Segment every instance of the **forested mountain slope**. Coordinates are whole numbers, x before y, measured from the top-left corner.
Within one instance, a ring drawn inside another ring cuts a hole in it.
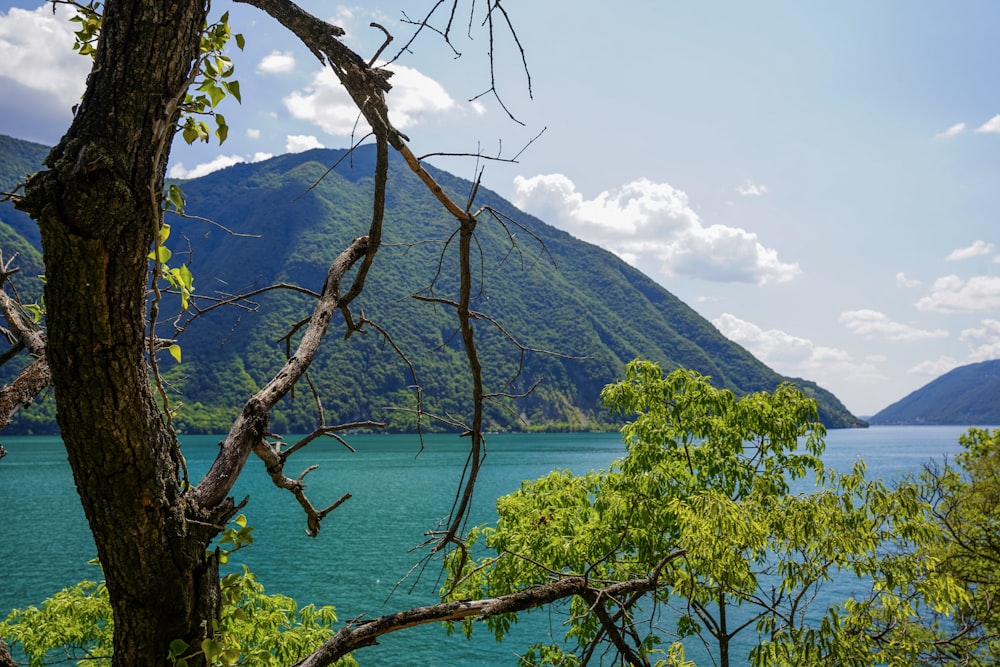
[[[922,424],[983,426],[1000,424],[1000,360],[991,360],[955,368],[879,412],[869,420],[872,424],[887,425]]]
[[[511,396],[495,400],[489,412],[490,428],[596,428],[608,423],[597,398],[603,386],[619,377],[626,362],[641,355],[669,369],[684,365],[739,393],[774,389],[783,379],[663,288],[607,251],[583,242],[520,211],[494,193],[480,188],[472,209],[489,205],[509,218],[482,217],[477,233],[479,257],[476,310],[491,318],[478,320],[477,341],[488,379],[487,390]],[[364,147],[345,159],[342,151],[316,150],[234,166],[182,184],[187,213],[213,222],[169,215],[171,266],[189,263],[202,309],[217,299],[281,282],[319,290],[330,262],[351,239],[366,233],[371,211],[373,148]],[[444,306],[411,298],[416,293],[449,299],[456,295],[454,223],[399,158],[391,161],[384,244],[354,309],[386,330],[414,367],[426,412],[463,418],[468,410],[469,381],[453,311]],[[245,398],[284,362],[286,334],[309,312],[311,297],[283,289],[256,296],[251,307],[226,306],[200,316],[176,338],[184,353],[181,365],[164,355],[160,365],[178,407],[175,423],[188,432],[213,432],[225,427]],[[328,424],[376,418],[399,430],[414,428],[416,397],[408,365],[375,329],[365,335],[331,336],[309,372]],[[303,431],[316,424],[317,407],[306,386],[275,416],[275,431]],[[795,383],[819,400],[822,420],[830,427],[862,426],[830,392],[798,379]],[[465,201],[473,185],[446,172],[432,170],[437,181],[459,201]],[[169,320],[162,314],[158,335],[174,338]],[[523,355],[490,320],[531,351]],[[161,313],[176,313],[176,302],[161,306]],[[26,236],[22,219],[14,219],[11,225]],[[7,221],[9,206],[0,209],[0,220]],[[537,382],[536,390],[513,399]]]

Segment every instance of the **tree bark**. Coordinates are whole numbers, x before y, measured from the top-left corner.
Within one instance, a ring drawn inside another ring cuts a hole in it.
[[[0,638],[0,667],[18,667],[17,663],[13,659],[4,641]]]
[[[169,641],[181,638],[196,646],[218,612],[218,563],[204,551],[217,529],[189,522],[179,477],[177,441],[163,421],[152,394],[143,343],[146,332],[148,254],[158,227],[165,170],[182,99],[199,49],[208,6],[200,0],[110,0],[105,3],[100,42],[86,91],[69,131],[46,159],[48,169],[31,178],[19,206],[39,221],[46,270],[47,358],[58,408],[58,420],[85,514],[92,530],[111,599],[115,623],[115,666],[163,665]]]

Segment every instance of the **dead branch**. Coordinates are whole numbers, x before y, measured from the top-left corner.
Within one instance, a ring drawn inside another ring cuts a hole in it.
[[[284,460],[275,447],[263,440],[253,445],[253,451],[265,464],[266,469],[275,486],[289,490],[294,496],[306,513],[307,521],[306,535],[314,537],[319,533],[322,519],[344,502],[352,497],[350,493],[346,493],[339,499],[328,507],[320,510],[316,509],[306,495],[304,479],[307,474],[316,469],[316,465],[310,466],[303,471],[296,480],[283,475],[283,468]]]
[[[229,512],[225,499],[243,468],[250,451],[263,444],[267,431],[268,413],[280,399],[287,395],[307,370],[329,325],[331,317],[340,304],[340,284],[346,273],[368,250],[368,237],[360,237],[338,256],[329,268],[322,292],[296,351],[286,362],[278,374],[249,400],[231,428],[220,449],[220,453],[201,482],[188,493],[198,507],[210,512],[217,510]]]
[[[288,0],[238,0],[257,7],[273,17],[297,36],[321,62],[331,67],[372,129],[376,139],[377,155],[372,220],[367,251],[352,286],[339,306],[349,324],[352,320],[346,306],[363,288],[365,277],[379,245],[384,208],[384,198],[388,169],[387,149],[389,144],[402,155],[412,172],[417,175],[439,202],[459,222],[460,270],[460,292],[458,317],[473,387],[473,413],[471,423],[466,426],[466,433],[470,438],[470,459],[469,474],[461,482],[462,491],[450,518],[450,526],[437,548],[442,548],[455,538],[468,511],[481,463],[483,441],[482,434],[483,394],[482,369],[475,343],[470,308],[472,279],[469,259],[476,225],[476,217],[455,203],[427,171],[405,143],[406,137],[390,124],[385,95],[391,88],[388,82],[391,72],[371,66],[339,40],[344,31],[312,16]]]
[[[30,405],[34,400],[51,382],[51,377],[47,361],[44,356],[36,359],[30,364],[11,382],[0,388],[0,431],[10,423],[15,412],[19,409]]]
[[[563,577],[551,583],[535,586],[510,594],[482,600],[467,600],[447,602],[386,615],[366,621],[355,619],[344,626],[327,642],[294,667],[327,667],[353,651],[377,643],[378,638],[389,633],[424,624],[470,619],[483,620],[503,614],[516,613],[574,596],[605,598],[647,593],[658,589],[660,568],[656,568],[650,577],[615,583],[596,588],[586,577],[577,575]],[[683,552],[678,550],[664,558],[664,563],[680,556]]]
[[[226,234],[235,238],[260,238],[262,235],[236,232],[216,221],[206,217],[190,214],[172,209],[166,209],[164,213],[170,213],[187,220],[192,220],[202,222],[218,228]]]
[[[26,317],[19,301],[9,295],[6,290],[6,284],[9,277],[18,271],[13,265],[17,254],[5,262],[0,251],[0,311],[7,322],[14,337],[14,344],[10,352],[14,353],[25,348],[34,357],[33,361],[19,373],[15,379],[0,389],[0,430],[9,425],[16,411],[31,404],[34,400],[51,382],[50,370],[45,355],[45,342],[44,335],[40,328]]]
[[[385,428],[385,424],[380,422],[370,421],[363,421],[361,422],[355,422],[333,426],[322,426],[303,438],[287,449],[279,452],[280,463],[283,463],[294,453],[307,445],[317,438],[323,436],[327,436],[336,440],[351,452],[355,452],[354,448],[337,434],[340,431],[362,428],[376,428],[380,429]]]

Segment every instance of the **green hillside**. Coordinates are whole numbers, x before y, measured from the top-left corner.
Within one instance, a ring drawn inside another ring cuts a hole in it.
[[[580,241],[520,211],[490,191],[480,189],[474,207],[491,206],[512,219],[504,223],[483,215],[476,235],[481,262],[476,307],[526,347],[553,353],[528,352],[521,367],[519,351],[488,319],[478,321],[476,337],[487,376],[487,390],[505,396],[490,404],[491,429],[596,428],[607,421],[599,405],[599,390],[620,376],[625,363],[639,355],[659,362],[666,370],[682,365],[711,376],[714,382],[740,393],[771,389],[784,380],[663,288],[610,253]],[[351,239],[366,233],[371,209],[373,149],[363,148],[327,174],[344,153],[320,149],[232,167],[183,184],[189,213],[215,222],[170,217],[172,263],[189,262],[201,308],[209,307],[211,297],[220,298],[280,282],[319,290],[330,262]],[[453,299],[456,293],[454,223],[400,159],[392,160],[383,247],[354,310],[385,328],[415,368],[425,411],[464,420],[468,412],[469,382],[454,315],[448,308],[410,298],[415,292]],[[165,356],[161,364],[180,409],[174,422],[188,432],[213,432],[225,427],[245,398],[281,366],[286,350],[281,338],[308,313],[311,297],[286,290],[261,294],[250,307],[219,308],[199,318],[176,338],[184,351],[181,365]],[[374,329],[365,335],[331,336],[309,373],[329,424],[377,418],[397,429],[413,429],[416,395],[408,366]],[[317,408],[306,386],[275,415],[275,431],[303,431],[316,424]],[[862,426],[835,397],[810,382],[796,382],[820,402],[822,419],[829,427]],[[435,169],[435,178],[461,202],[467,199],[471,183]],[[170,323],[162,316],[159,336],[174,337]],[[535,392],[514,399],[538,381]]]
[[[917,424],[979,426],[1000,424],[1000,360],[992,360],[959,367],[943,375],[884,409],[870,419],[870,423],[880,425],[913,425]]]

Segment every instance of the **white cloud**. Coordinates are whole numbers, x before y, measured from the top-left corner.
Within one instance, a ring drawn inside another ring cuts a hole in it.
[[[256,71],[260,73],[283,73],[292,71],[295,66],[295,58],[291,51],[272,51],[258,63]]]
[[[923,284],[920,280],[908,278],[903,272],[898,272],[896,275],[896,282],[898,287],[903,288],[914,288],[919,287]]]
[[[929,330],[916,328],[909,325],[893,321],[884,314],[880,312],[868,309],[841,312],[839,320],[851,332],[869,339],[876,338],[884,339],[894,342],[905,342],[948,337],[948,331],[941,329]]]
[[[5,14],[0,14],[0,77],[6,77],[28,88],[49,93],[68,115],[71,107],[80,101],[92,63],[92,58],[81,56],[72,50],[74,39],[74,25],[68,19],[76,14],[67,4],[55,3],[54,7],[45,2],[41,8],[31,11],[13,7]]]
[[[311,135],[287,135],[286,140],[286,151],[289,153],[297,153],[316,148],[324,148],[323,144],[319,142],[315,136]]]
[[[954,250],[944,259],[947,261],[954,261],[967,259],[991,253],[994,249],[994,244],[985,242],[981,240],[976,240],[973,244],[967,247]]]
[[[220,155],[209,162],[200,164],[189,170],[184,167],[183,163],[177,163],[172,166],[169,171],[169,177],[180,179],[191,179],[198,178],[219,170],[239,163],[254,162],[258,162],[273,157],[268,153],[259,152],[254,154],[253,158],[249,159],[239,155]]]
[[[978,328],[972,328],[963,330],[959,337],[961,341],[967,343],[970,347],[969,360],[975,362],[996,359],[1000,359],[1000,321],[992,319],[986,319],[981,322],[982,326]]]
[[[978,133],[1000,133],[1000,113],[991,118],[974,131]]]
[[[253,128],[247,128],[246,133],[247,137],[255,140],[260,138],[261,132],[259,129]]]
[[[287,109],[294,117],[314,123],[329,135],[346,136],[353,134],[364,134],[368,129],[367,123],[360,117],[356,106],[331,69],[327,68],[314,74],[311,84],[302,91],[295,91],[283,100]],[[405,66],[393,65],[392,88],[386,97],[390,112],[390,120],[397,129],[404,130],[421,122],[426,116],[450,111],[456,108],[456,104],[440,84],[416,70]]]
[[[966,131],[966,124],[962,121],[951,126],[945,130],[935,135],[933,139],[941,140],[951,138]]]
[[[948,356],[943,356],[936,360],[930,360],[922,362],[914,366],[907,370],[909,374],[925,376],[935,378],[963,364],[962,363]]]
[[[520,208],[584,240],[609,249],[631,264],[649,262],[668,275],[681,274],[713,281],[763,283],[789,281],[801,272],[798,264],[781,263],[775,250],[762,245],[755,234],[742,229],[720,225],[705,226],[690,206],[686,194],[666,183],[655,183],[645,179],[630,182],[617,189],[602,192],[592,199],[585,199],[570,179],[560,173],[525,178],[518,176],[514,181],[513,203]]]
[[[736,190],[740,195],[745,196],[756,197],[765,195],[768,191],[767,187],[763,185],[753,183],[748,180],[746,182],[736,187]]]
[[[965,281],[955,275],[949,275],[936,280],[931,288],[930,294],[917,301],[915,305],[921,310],[945,313],[970,312],[1000,309],[1000,276],[977,276]]]
[[[817,345],[811,340],[795,336],[779,330],[764,330],[754,324],[741,319],[728,312],[713,320],[714,325],[727,337],[747,348],[753,355],[776,371],[787,376],[807,378],[827,387],[850,381],[858,382],[884,379],[871,360],[855,361],[849,352],[841,349]]]

